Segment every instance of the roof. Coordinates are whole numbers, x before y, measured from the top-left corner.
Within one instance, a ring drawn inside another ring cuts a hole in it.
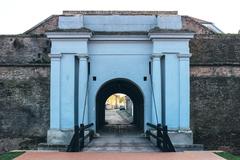
[[[197,18],[189,16],[191,18],[197,22],[200,23],[213,23],[211,22]]]
[[[213,22],[211,22],[204,20],[192,17],[191,16],[192,19],[199,23],[203,25],[212,31],[216,33],[223,33],[223,31],[218,28]]]
[[[59,15],[52,15],[50,16],[34,26],[23,33],[24,34],[44,34],[46,31],[56,29],[57,27],[58,19]]]
[[[59,16],[83,15],[134,15],[150,15],[148,16],[155,15],[178,15],[178,11],[63,11],[63,15],[53,15],[44,20],[30,29],[23,33],[26,34],[45,34],[45,32],[50,31],[58,29],[58,22]],[[195,32],[197,34],[208,34],[221,33],[219,29],[211,22],[196,18],[188,16],[181,16],[182,18],[183,28],[181,29],[186,30],[187,30]]]
[[[67,11],[63,11],[63,15],[76,15],[80,14],[81,15],[178,15],[178,12],[176,11],[98,11],[100,10],[92,11],[69,11],[65,10]]]

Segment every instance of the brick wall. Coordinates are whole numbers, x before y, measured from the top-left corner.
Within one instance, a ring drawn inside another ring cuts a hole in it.
[[[44,36],[39,36],[35,35],[35,36],[24,35],[20,35],[16,36],[12,35],[7,36],[5,35],[0,35],[0,65],[18,65],[39,64],[44,64],[49,63],[49,59],[48,55],[50,52],[50,41]]]
[[[46,132],[49,127],[49,90],[50,84],[49,69],[49,60],[48,56],[50,45],[48,40],[43,36],[20,36],[0,36],[0,152],[13,149],[24,148],[34,148],[38,142],[45,141],[46,136]]]
[[[198,35],[191,41],[190,46],[192,55],[191,60],[191,125],[194,135],[194,142],[204,144],[206,149],[227,149],[237,153],[239,153],[240,141],[240,97],[239,99],[240,91],[240,35]]]

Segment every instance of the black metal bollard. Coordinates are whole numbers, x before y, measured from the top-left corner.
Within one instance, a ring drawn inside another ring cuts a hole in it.
[[[161,148],[161,142],[159,138],[161,137],[161,124],[157,124],[157,147]]]
[[[74,128],[74,137],[75,135],[74,140],[74,144],[72,150],[74,152],[78,152],[80,148],[79,143],[79,126],[76,125]]]
[[[150,139],[150,130],[146,130],[146,137],[149,141]]]
[[[94,131],[92,130],[90,130],[90,134],[91,132],[89,140],[91,142],[94,136]]]
[[[80,124],[80,130],[79,134],[80,142],[80,148],[79,146],[80,152],[84,147],[84,124]]]
[[[164,125],[163,128],[163,146],[164,152],[169,152],[169,151],[167,143],[168,129],[166,125]]]

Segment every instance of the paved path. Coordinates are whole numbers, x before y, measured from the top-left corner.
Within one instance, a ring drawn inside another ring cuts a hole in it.
[[[159,150],[155,145],[145,138],[143,131],[140,131],[133,125],[131,123],[128,119],[124,117],[124,112],[122,115],[118,114],[122,111],[116,110],[106,110],[105,112],[107,125],[103,126],[103,128],[102,129],[98,131],[99,135],[98,137],[94,138],[92,142],[91,142],[85,147],[83,151],[86,152],[159,152]]]
[[[130,122],[126,119],[125,119],[117,113],[117,110],[105,110],[105,121],[109,124],[129,124]]]
[[[96,138],[85,147],[83,151],[86,152],[130,152],[159,152],[159,150],[155,145],[145,138],[146,137],[140,136],[135,135],[133,136],[101,136]]]
[[[121,124],[123,125],[105,125],[99,132],[100,136],[93,139],[93,141],[88,144],[84,149],[83,151],[86,152],[159,152],[159,150],[155,145],[145,138],[144,133],[136,129],[137,128],[133,125],[127,125]]]
[[[224,159],[218,156],[213,153],[209,152],[199,151],[201,152],[185,152],[165,153],[98,153],[90,152],[92,153],[82,152],[75,153],[57,152],[28,152],[24,154],[17,158],[15,159],[18,160],[224,160]]]

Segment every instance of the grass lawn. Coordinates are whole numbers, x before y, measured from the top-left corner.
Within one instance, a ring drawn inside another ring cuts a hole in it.
[[[7,153],[0,154],[0,160],[11,160],[19,156],[25,152],[5,152]]]
[[[220,153],[215,153],[218,155],[228,160],[240,160],[240,156],[237,156],[232,154],[228,152],[218,152]]]

